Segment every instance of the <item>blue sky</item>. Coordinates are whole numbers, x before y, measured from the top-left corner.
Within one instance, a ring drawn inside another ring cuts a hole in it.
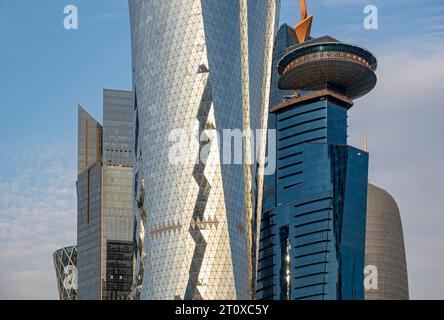
[[[101,120],[102,88],[131,89],[131,54],[127,0],[0,0],[0,98],[0,136],[1,149],[0,158],[0,298],[57,298],[55,279],[50,253],[59,247],[75,243],[76,213],[75,187],[76,171],[76,138],[77,104],[82,104],[92,115]],[[443,112],[439,98],[444,80],[444,3],[440,0],[307,0],[309,11],[315,14],[312,36],[328,35],[367,47],[379,57],[378,84],[372,93],[358,101],[350,113],[350,143],[361,147],[364,129],[368,129],[371,158],[370,180],[394,195],[401,209],[405,232],[411,296],[415,298],[444,298],[444,281],[439,277],[444,261],[444,239],[441,235],[444,221],[440,200],[444,191],[442,124]],[[68,31],[63,28],[63,9],[70,3],[79,8],[79,30]],[[363,9],[370,3],[379,8],[379,30],[364,30],[363,25]],[[298,0],[282,0],[281,22],[296,23],[299,18]]]
[[[6,143],[12,144],[42,141],[56,137],[70,139],[74,139],[76,123],[76,104],[81,103],[88,107],[94,115],[100,117],[101,91],[102,87],[131,88],[130,49],[127,2],[123,0],[93,0],[73,1],[49,0],[37,1],[15,0],[0,0],[0,33],[5,50],[1,50],[0,55],[1,71],[6,77],[2,77],[0,84],[4,106],[14,106],[2,109],[1,132]],[[71,3],[77,5],[80,12],[79,31],[66,31],[63,27],[64,16],[63,12],[64,6]]]

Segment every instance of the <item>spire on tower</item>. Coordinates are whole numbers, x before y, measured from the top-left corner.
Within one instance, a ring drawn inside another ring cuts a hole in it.
[[[364,135],[364,151],[367,152],[368,152],[368,141],[367,130],[365,130]]]
[[[300,5],[301,21],[302,21],[306,19],[308,15],[307,10],[306,0],[300,0]]]
[[[308,16],[306,1],[304,0],[300,0],[300,6],[301,20],[298,25],[295,26],[296,33],[300,44],[306,41],[310,38],[311,27],[313,18],[313,15]]]

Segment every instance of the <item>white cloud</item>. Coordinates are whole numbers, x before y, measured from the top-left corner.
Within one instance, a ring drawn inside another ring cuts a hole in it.
[[[441,200],[444,193],[444,171],[442,165],[444,157],[444,145],[442,135],[444,112],[441,99],[444,80],[444,62],[442,58],[444,51],[441,46],[432,50],[423,58],[413,51],[383,53],[391,50],[380,50],[378,74],[379,82],[375,90],[366,97],[356,101],[355,106],[350,113],[350,144],[362,146],[364,128],[368,129],[370,154],[370,181],[386,190],[394,196],[400,208],[404,229],[408,266],[411,299],[444,299],[444,281],[441,275],[441,271],[444,264],[444,240],[442,233],[444,226],[444,218]]]
[[[52,260],[52,253],[63,246],[75,244],[76,220],[75,169],[75,159],[73,153],[61,142],[43,146],[25,146],[28,151],[15,158],[14,172],[8,175],[3,173],[0,180],[0,299],[58,299],[55,273]]]

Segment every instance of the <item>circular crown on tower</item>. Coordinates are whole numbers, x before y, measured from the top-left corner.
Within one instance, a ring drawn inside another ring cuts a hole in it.
[[[310,40],[290,48],[280,61],[278,67],[279,74],[281,75],[279,81],[279,88],[283,90],[306,90],[327,85],[353,99],[361,97],[369,92],[375,87],[377,80],[375,72],[377,68],[377,61],[373,54],[367,50],[357,46],[343,43],[333,38],[328,36]]]
[[[335,90],[351,99],[355,99],[363,96],[369,92],[375,87],[377,80],[375,72],[377,68],[377,60],[372,53],[365,49],[354,45],[343,43],[329,36],[314,39],[310,37],[313,15],[308,16],[306,0],[300,0],[301,20],[295,27],[298,43],[289,49],[279,62],[278,69],[280,75],[279,82],[279,88],[283,90],[314,90],[327,87]]]

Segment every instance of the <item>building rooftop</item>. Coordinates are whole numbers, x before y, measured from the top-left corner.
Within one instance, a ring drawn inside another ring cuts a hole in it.
[[[283,90],[307,90],[324,85],[328,85],[351,99],[356,99],[368,93],[375,87],[377,80],[375,73],[377,66],[377,61],[374,55],[366,49],[353,45],[343,43],[329,36],[325,36],[319,38],[311,39],[291,47],[279,62],[278,67],[278,71],[281,76],[279,80],[279,88]]]

